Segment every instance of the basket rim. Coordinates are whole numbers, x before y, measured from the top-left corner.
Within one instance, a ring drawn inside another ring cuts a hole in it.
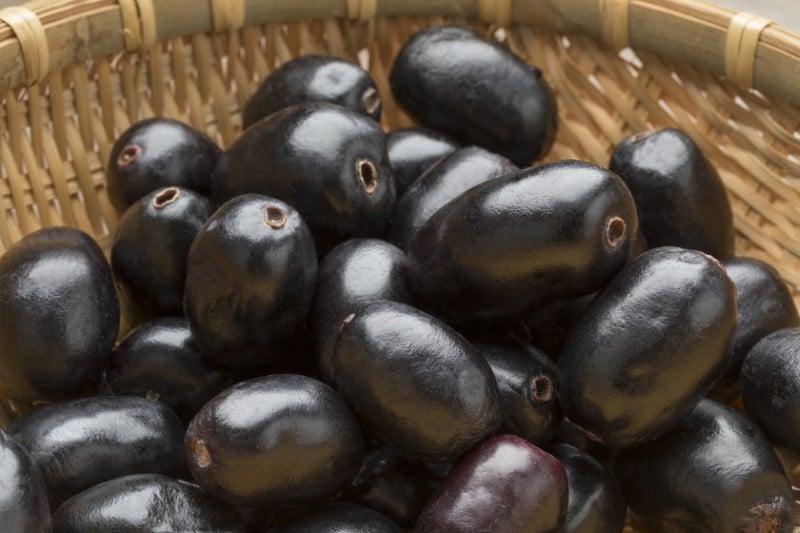
[[[690,64],[729,78],[741,87],[757,89],[800,107],[800,35],[764,18],[740,12],[702,0],[557,0],[528,1],[518,0],[210,0],[32,0],[0,11],[0,89],[7,91],[33,85],[75,64],[126,52],[141,53],[163,41],[199,33],[235,31],[246,26],[329,18],[345,18],[369,22],[378,17],[407,16],[451,16],[478,19],[500,26],[517,23],[586,35],[619,49],[627,46],[652,52],[669,59]]]

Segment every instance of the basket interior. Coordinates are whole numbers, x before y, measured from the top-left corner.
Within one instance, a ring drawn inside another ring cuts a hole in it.
[[[333,19],[253,26],[223,34],[198,34],[161,42],[145,53],[124,53],[68,67],[50,76],[44,83],[7,92],[3,99],[0,141],[0,253],[13,242],[40,227],[65,224],[78,227],[95,236],[108,251],[118,217],[107,198],[104,186],[104,168],[114,139],[133,122],[156,115],[180,119],[208,133],[225,147],[241,133],[240,108],[265,76],[283,61],[304,54],[328,54],[354,60],[372,72],[383,98],[385,127],[389,129],[411,125],[410,119],[393,103],[386,76],[402,43],[416,30],[432,25],[453,24],[468,26],[497,40],[542,69],[558,98],[560,123],[557,141],[545,160],[576,158],[606,165],[614,145],[626,135],[649,128],[678,127],[686,131],[715,164],[728,189],[735,212],[737,254],[764,259],[780,270],[800,305],[800,165],[800,110],[788,104],[767,99],[755,91],[746,91],[721,78],[683,64],[674,64],[653,54],[622,50],[619,54],[585,37],[518,25],[502,29],[462,18],[377,18],[368,23]]]

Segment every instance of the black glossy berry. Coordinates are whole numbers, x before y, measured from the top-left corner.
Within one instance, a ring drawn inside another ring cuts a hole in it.
[[[422,125],[452,135],[464,145],[477,145],[507,157],[520,166],[526,166],[545,155],[553,143],[557,127],[556,101],[540,70],[527,64],[507,49],[467,29],[455,27],[435,27],[418,32],[406,42],[394,62],[389,78],[395,101]]]
[[[291,60],[283,64],[269,75],[247,102],[242,113],[243,127],[245,128],[281,109],[304,102],[326,102],[339,105],[368,116],[376,121],[380,119],[381,111],[381,99],[374,81],[368,72],[353,63],[335,57],[315,55],[306,55]]]
[[[200,408],[214,396],[232,384],[234,379],[231,372],[204,359],[184,317],[162,317],[142,324],[133,330],[115,347],[110,359],[105,381],[115,394],[134,395],[158,400],[165,403],[175,411],[184,423],[188,423]]]
[[[169,315],[183,314],[183,297],[186,275],[186,263],[189,249],[198,231],[214,211],[207,199],[192,191],[174,186],[149,193],[128,208],[121,219],[111,251],[111,263],[122,304],[123,313],[129,325],[135,325],[158,316]]]
[[[41,474],[31,458],[28,449],[0,428],[0,523],[4,531],[24,533],[49,533],[51,529],[50,514],[45,486]]]
[[[157,473],[177,476],[186,471],[181,445],[183,427],[177,415],[163,403],[132,396],[97,396],[44,407],[15,422],[10,429],[11,433],[30,450],[31,457],[43,476],[52,510],[66,499],[101,482],[126,475],[141,473]]]
[[[252,194],[236,198],[223,205],[208,221],[198,233],[189,251],[184,299],[184,308],[192,333],[204,355],[216,362],[231,368],[258,368],[276,360],[281,354],[282,344],[288,342],[300,329],[311,307],[317,275],[317,264],[314,243],[307,225],[296,210],[282,201],[264,196]]]
[[[213,496],[236,505],[253,505],[315,501],[333,495],[352,481],[358,473],[364,458],[364,444],[361,429],[355,417],[339,394],[323,383],[304,376],[287,374],[275,374],[239,383],[209,401],[198,413],[188,427],[185,438],[185,451],[191,473],[201,486]]]
[[[389,132],[386,137],[389,162],[395,183],[398,197],[419,177],[427,170],[443,158],[458,150],[459,146],[457,142],[449,136],[437,131],[418,127],[411,127],[394,130]]]
[[[206,135],[181,122],[164,118],[154,118],[135,123],[118,138],[111,151],[107,172],[107,187],[109,199],[118,212],[122,213],[132,204],[150,192],[172,186],[190,189],[206,197],[210,192],[211,180],[221,149]]]
[[[73,228],[58,227],[40,230],[24,238],[6,251],[0,259],[0,381],[0,394],[26,407],[36,404],[64,400],[96,392],[119,329],[120,308],[111,270],[100,248],[89,235]]]

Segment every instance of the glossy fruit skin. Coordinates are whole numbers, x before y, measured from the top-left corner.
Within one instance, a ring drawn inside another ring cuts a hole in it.
[[[794,497],[782,466],[768,441],[755,424],[745,418],[728,406],[706,399],[673,430],[660,438],[641,447],[625,452],[614,458],[613,473],[620,484],[629,505],[654,533],[680,531],[703,533],[726,533],[768,531],[778,533],[790,533],[793,529]]]
[[[558,358],[561,381],[559,397],[565,415],[611,449],[630,448],[654,439],[673,427],[692,410],[724,371],[728,363],[737,317],[734,285],[718,261],[701,252],[674,247],[663,247],[649,250],[627,265],[596,298],[573,329]]]
[[[345,503],[332,503],[320,507],[284,525],[268,529],[266,533],[298,533],[321,532],[350,533],[402,533],[403,529],[387,517],[378,512],[366,507]]]
[[[342,106],[379,121],[381,113],[381,102],[376,85],[369,73],[354,63],[330,56],[306,55],[291,60],[283,64],[269,75],[247,102],[242,113],[243,127],[246,128],[277,111],[293,105],[308,102],[326,102]]]
[[[152,118],[135,123],[119,137],[112,148],[108,164],[107,183],[109,199],[118,212],[122,213],[131,205],[151,191],[173,186],[189,189],[205,197],[210,193],[211,179],[221,151],[215,142],[206,135],[181,122],[165,118]]]
[[[741,390],[743,403],[747,412],[770,439],[772,443],[800,452],[800,355],[800,327],[782,329],[772,333],[760,340],[748,353],[741,368]]]
[[[732,258],[721,261],[736,287],[736,294],[738,314],[738,324],[734,339],[733,354],[725,375],[714,385],[713,392],[728,400],[735,398],[739,392],[739,372],[744,359],[754,345],[768,334],[785,328],[800,327],[800,317],[788,287],[782,280],[779,273],[771,266],[759,260],[751,258]]]
[[[477,145],[507,157],[519,166],[526,166],[545,155],[553,143],[557,128],[557,110],[556,101],[540,70],[527,64],[507,49],[495,42],[485,39],[468,29],[453,27],[436,27],[417,32],[405,44],[396,58],[390,73],[389,80],[394,97],[398,104],[423,126],[451,134],[463,145]]]
[[[26,448],[6,432],[0,429],[0,523],[5,531],[23,533],[49,533],[51,529],[50,514],[45,486],[41,474],[34,464]]]
[[[236,505],[252,505],[270,503],[300,503],[330,496],[350,483],[358,473],[364,458],[364,440],[358,421],[338,393],[323,383],[305,376],[286,374],[275,374],[239,383],[214,398],[203,407],[188,426],[185,439],[185,451],[191,473],[201,486],[214,497]]]
[[[289,340],[301,327],[311,307],[317,273],[317,262],[313,239],[307,225],[296,210],[282,201],[260,195],[250,194],[233,199],[222,206],[199,231],[189,251],[184,299],[184,307],[191,331],[202,351],[209,359],[227,367],[245,369],[263,366],[280,356],[279,344]]]
[[[407,271],[412,290],[424,308],[449,321],[479,321],[522,313],[552,300],[589,294],[603,286],[626,262],[636,231],[637,219],[632,197],[620,179],[604,169],[586,162],[563,161],[538,166],[476,186],[441,208],[417,233],[408,250]]]
[[[564,531],[571,533],[596,533],[621,532],[625,524],[627,511],[626,502],[616,482],[602,465],[588,453],[567,444],[557,444],[547,449],[553,456],[560,461],[565,470],[568,482],[568,505]]]
[[[181,475],[185,470],[181,444],[183,427],[177,415],[163,403],[132,396],[95,396],[44,407],[13,423],[10,429],[15,438],[28,447],[34,462],[42,473],[52,510],[66,499],[103,481],[130,474],[153,473],[168,475]]]
[[[219,367],[203,358],[184,317],[163,317],[146,322],[130,332],[113,350],[106,376],[107,383],[114,393],[144,397],[154,397],[166,404],[187,424],[205,403],[224,389],[233,384],[233,377],[230,371]]]
[[[197,233],[213,212],[210,202],[202,196],[189,190],[173,187],[150,192],[127,209],[120,221],[111,251],[111,263],[123,308],[123,313],[129,324],[138,324],[158,316],[183,314],[183,296],[186,274],[186,263],[189,249]]]
[[[513,163],[503,156],[490,152],[479,147],[472,146],[461,149],[442,159],[412,183],[398,200],[386,231],[387,239],[406,251],[416,234],[432,216],[448,203],[473,187],[499,177],[511,174],[519,170]]]
[[[0,343],[0,394],[27,406],[35,401],[44,402],[61,401],[96,391],[119,329],[120,308],[111,270],[100,248],[87,234],[72,228],[56,227],[37,231],[17,242],[0,257]]]
[[[715,169],[689,137],[681,130],[669,128],[658,131],[632,135],[619,143],[612,154],[609,168],[623,179],[633,195],[637,205],[642,231],[650,247],[675,246],[703,251],[722,260],[734,254],[734,232],[732,211],[725,187]]]
[[[457,151],[460,147],[455,139],[438,131],[419,127],[411,127],[390,131],[386,138],[389,162],[395,183],[398,197],[418,178],[426,171],[443,158]]]
[[[342,107],[326,103],[315,102],[293,106],[279,111],[245,131],[220,159],[214,184],[214,199],[218,204],[244,193],[265,194],[289,203],[299,211],[320,243],[333,244],[349,237],[371,237],[381,233],[391,213],[395,199],[395,188],[387,157],[385,135],[378,123],[360,114]]]
[[[561,409],[557,399],[558,381],[558,368],[545,354],[533,347],[520,342],[508,341],[491,343],[479,342],[474,345],[490,365],[498,386],[502,401],[503,411],[503,423],[500,430],[502,433],[518,435],[538,446],[547,443],[551,439],[562,419]]]
[[[540,533],[561,531],[567,508],[567,478],[563,467],[557,459],[518,436],[510,435],[498,435],[479,444],[460,459],[429,502],[414,528],[414,533],[438,533],[453,532],[466,533],[491,531],[497,533]]]
[[[502,417],[499,393],[489,366],[476,349],[446,324],[410,306],[397,302],[379,301],[364,306],[347,322],[343,324],[334,352],[335,379],[340,391],[366,428],[383,441],[409,456],[428,461],[441,462],[453,460],[476,443],[491,434],[499,427]]]
[[[413,527],[426,502],[438,484],[438,480],[420,463],[407,458],[389,446],[385,445],[367,453],[363,468],[351,485],[344,493],[344,498],[380,512],[407,529]]]
[[[62,504],[53,515],[54,531],[58,533],[137,533],[145,531],[201,531],[207,533],[244,533],[245,529],[241,519],[233,508],[206,495],[196,484],[174,479],[158,474],[139,474],[121,477],[98,484],[74,496]]]
[[[405,254],[397,247],[384,241],[376,239],[351,239],[336,246],[320,261],[315,299],[310,317],[312,343],[321,378],[328,383],[334,384],[333,352],[340,325],[344,319],[364,305],[379,300],[388,300],[411,304],[412,299],[405,272]]]

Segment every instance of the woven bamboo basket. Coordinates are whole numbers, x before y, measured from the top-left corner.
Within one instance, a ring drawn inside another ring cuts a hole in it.
[[[559,100],[560,122],[557,140],[546,160],[579,158],[605,165],[616,142],[636,131],[672,126],[684,129],[715,164],[728,189],[735,213],[737,254],[765,259],[779,270],[800,306],[800,37],[760,17],[693,0],[38,0],[0,10],[0,253],[23,236],[45,226],[70,225],[94,235],[107,251],[119,218],[105,195],[105,168],[113,141],[134,121],[154,116],[171,116],[207,132],[225,148],[241,133],[240,109],[264,77],[285,60],[307,53],[324,53],[353,60],[372,72],[383,99],[385,128],[410,126],[411,120],[393,103],[386,76],[401,45],[413,32],[431,25],[452,24],[469,26],[503,44],[544,71]]]

